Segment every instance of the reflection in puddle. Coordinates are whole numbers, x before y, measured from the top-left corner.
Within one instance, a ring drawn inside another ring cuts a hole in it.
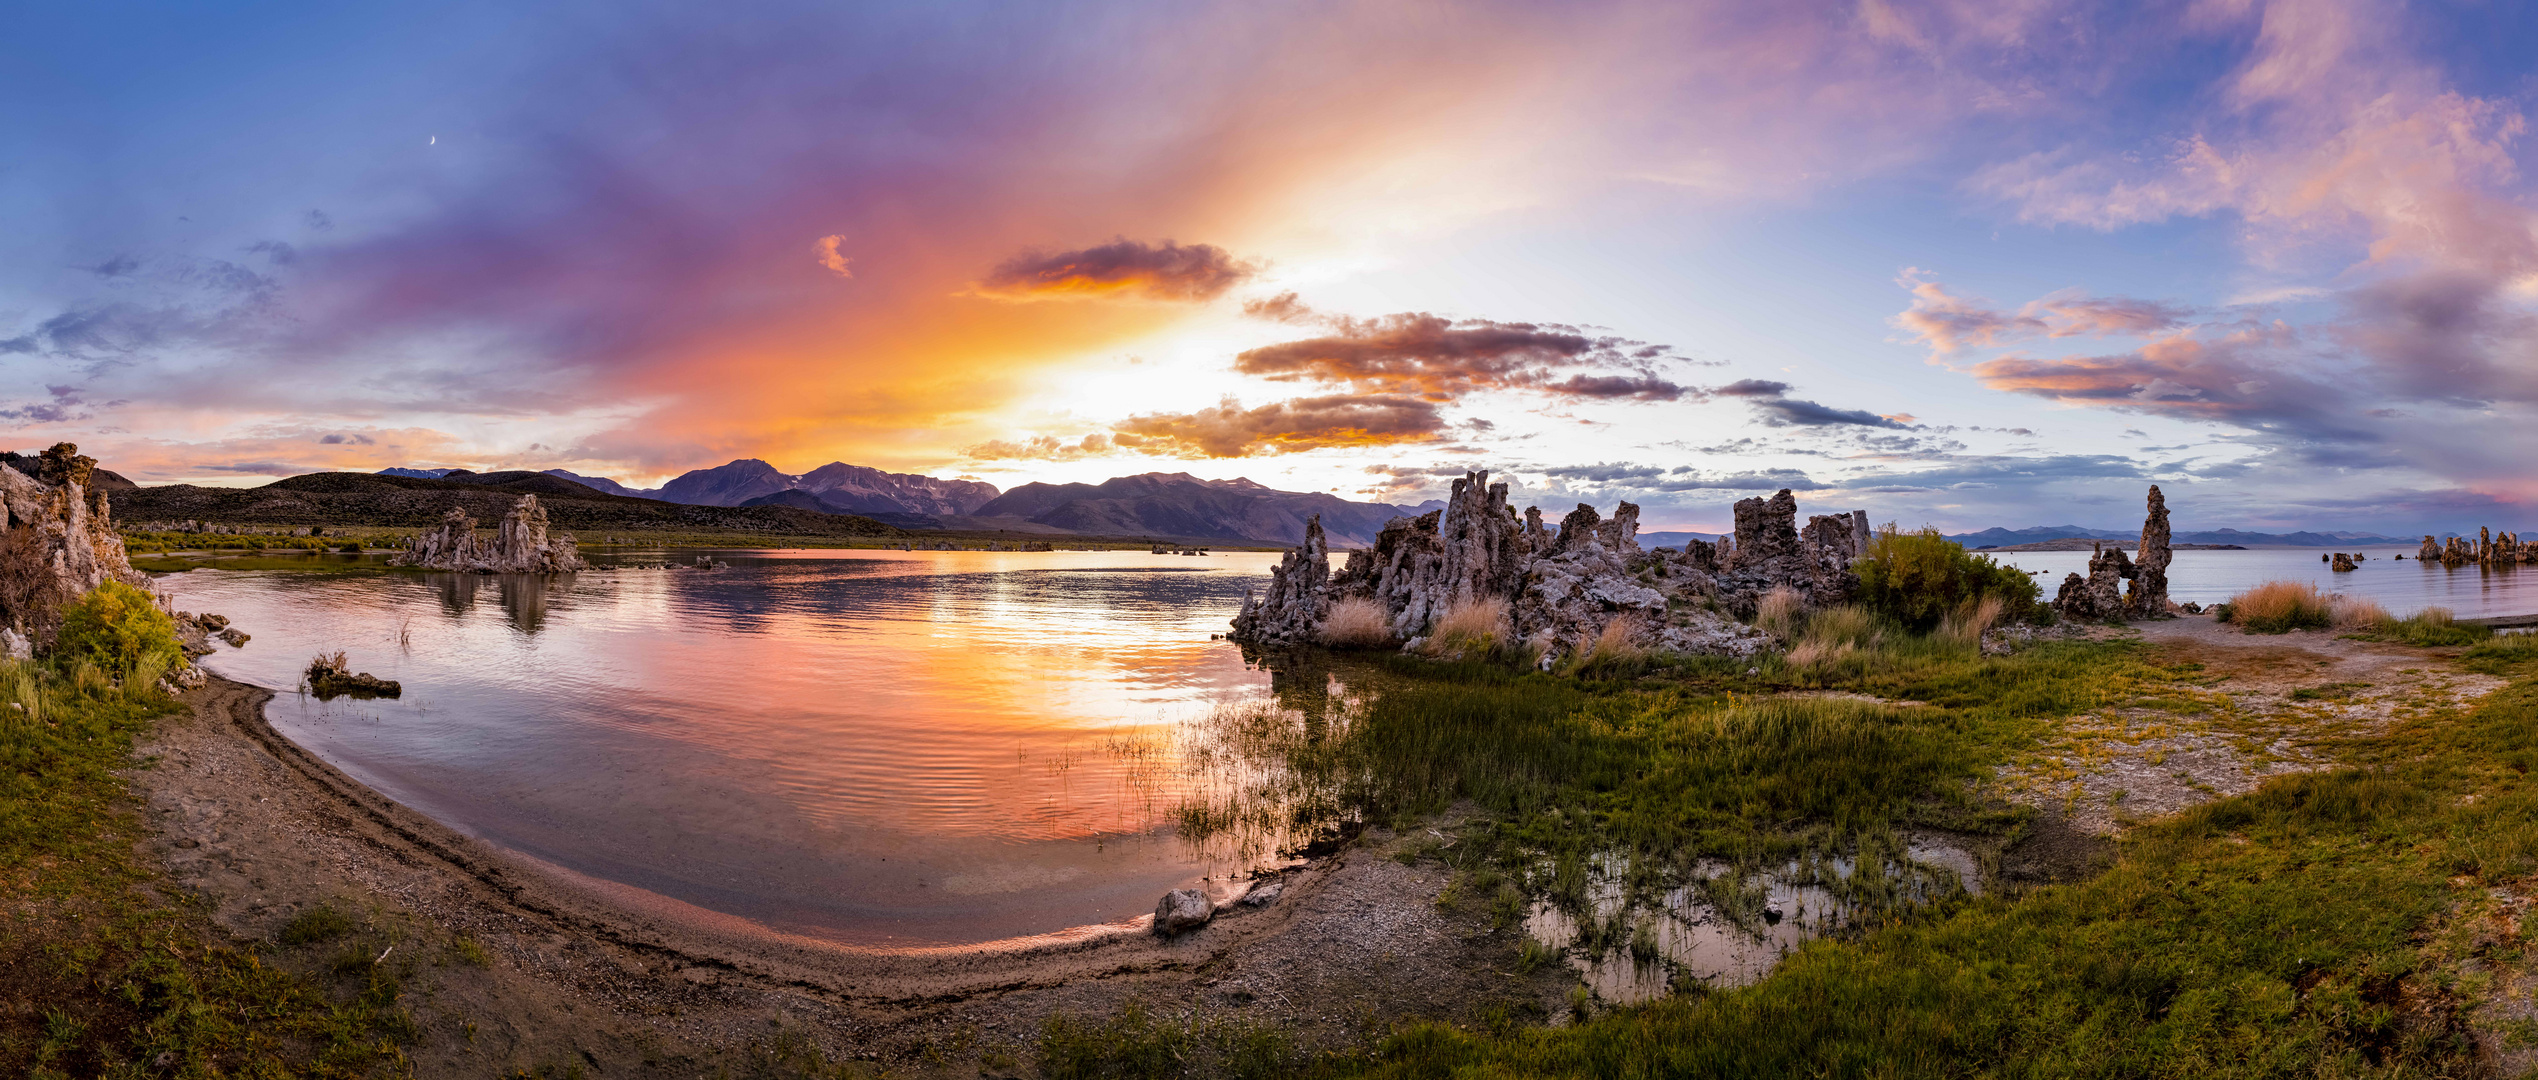
[[[1809,857],[1770,871],[1746,873],[1717,860],[1699,864],[1692,884],[1673,888],[1655,899],[1634,902],[1626,890],[1627,867],[1617,858],[1598,859],[1588,873],[1582,902],[1535,901],[1528,910],[1522,928],[1536,944],[1559,953],[1600,1000],[1616,1004],[1643,1003],[1695,985],[1717,988],[1747,985],[1770,973],[1792,950],[1812,939],[1846,929],[1879,912],[1934,902],[1980,889],[1974,856],[1959,847],[1924,839],[1868,861],[1865,875],[1851,859]]]

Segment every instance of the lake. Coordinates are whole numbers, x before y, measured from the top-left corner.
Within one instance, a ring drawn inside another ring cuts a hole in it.
[[[800,935],[857,946],[906,947],[980,943],[1136,918],[1166,890],[1242,873],[1275,853],[1258,835],[1197,845],[1180,837],[1176,810],[1203,797],[1224,755],[1191,764],[1209,718],[1267,700],[1271,677],[1216,636],[1278,557],[1264,552],[1190,557],[1125,553],[809,551],[595,553],[593,571],[549,578],[411,572],[199,569],[160,579],[179,607],[228,615],[255,640],[206,660],[220,674],[280,690],[267,715],[278,730],[363,782],[461,831],[562,868]],[[2170,573],[2176,598],[2211,603],[2267,578],[2295,578],[2371,597],[2398,614],[2439,603],[2464,616],[2538,613],[2538,571],[2443,570],[2372,548],[2358,572],[2330,574],[2314,549],[2178,552]],[[312,655],[342,649],[354,668],[404,683],[401,699],[320,701],[292,691]],[[2039,578],[2048,596],[2087,553],[2000,554]]]
[[[1276,555],[1155,556],[1139,552],[995,553],[816,551],[594,553],[594,571],[548,578],[381,571],[193,570],[160,579],[180,609],[224,613],[255,639],[206,660],[212,671],[280,691],[267,716],[279,731],[365,783],[465,833],[574,871],[799,934],[847,944],[891,947],[974,943],[1123,920],[1149,912],[1164,891],[1247,869],[1246,859],[1185,844],[1172,826],[1185,779],[1167,758],[1173,730],[1228,702],[1257,698],[1270,681],[1218,635]],[[355,669],[403,682],[402,699],[321,701],[292,691],[312,655],[342,649]]]
[[[2187,550],[2174,552],[2169,574],[2172,599],[2211,604],[2267,580],[2281,579],[2312,582],[2320,588],[2372,599],[2397,616],[2406,616],[2428,606],[2445,606],[2462,618],[2538,614],[2538,565],[2488,570],[2472,566],[2453,569],[2414,560],[2415,546],[2343,549],[2366,556],[2355,571],[2335,574],[2320,557],[2336,549],[2274,547],[2239,550]],[[2002,563],[2044,573],[2037,577],[2045,598],[2052,599],[2067,572],[2085,573],[2090,553],[2084,552],[1984,552]],[[2128,555],[2136,545],[2126,543]]]

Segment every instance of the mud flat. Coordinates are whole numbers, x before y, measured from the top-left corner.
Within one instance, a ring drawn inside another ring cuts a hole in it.
[[[1336,854],[1288,872],[1273,904],[1235,907],[1204,928],[1169,942],[1148,934],[1142,920],[984,946],[904,951],[859,950],[774,933],[754,924],[552,868],[459,834],[372,791],[280,736],[262,718],[269,691],[215,677],[141,747],[132,785],[155,826],[148,853],[205,900],[217,924],[242,939],[275,943],[321,908],[351,916],[342,930],[274,950],[278,962],[303,968],[382,969],[400,979],[420,1034],[404,1050],[420,1076],[474,1076],[584,1067],[605,1075],[693,1075],[717,1065],[795,1059],[814,1049],[827,1060],[994,1068],[1026,1059],[1048,1016],[1109,1017],[1134,1000],[1160,1016],[1234,1019],[1284,1028],[1306,1045],[1351,1045],[1401,1020],[1552,1015],[1574,979],[1557,965],[1513,975],[1522,932],[1470,911],[1439,910],[1447,872],[1385,857],[1399,839],[1376,831]],[[1221,883],[1228,898],[1247,884]]]

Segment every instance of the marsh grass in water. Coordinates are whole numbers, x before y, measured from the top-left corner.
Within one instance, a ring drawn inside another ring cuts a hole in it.
[[[1220,710],[1185,734],[1182,759],[1204,776],[1178,814],[1185,837],[1257,851],[1298,833],[1357,821],[1397,827],[1465,804],[1480,814],[1458,837],[1454,858],[1464,870],[1481,864],[1556,896],[1560,875],[1538,867],[1620,852],[1635,895],[1655,895],[1703,877],[1706,862],[1775,869],[1812,854],[1851,855],[1912,824],[2002,832],[2016,828],[2016,814],[1982,802],[1975,783],[2032,739],[2041,720],[2138,698],[2167,678],[2126,645],[2043,645],[2008,657],[1985,657],[1967,643],[1886,630],[1866,614],[1822,614],[1818,620],[1853,648],[1838,658],[1812,662],[1650,660],[1640,677],[1568,678],[1479,661],[1444,664],[1394,656],[1346,668],[1343,691],[1331,695],[1326,672],[1292,680],[1319,691]],[[1770,690],[1828,688],[1863,696],[1780,696]],[[1928,705],[1863,700],[1865,694]]]
[[[2257,789],[2131,829],[2111,867],[2085,880],[1893,910],[1864,932],[1815,940],[1760,982],[1596,1013],[1564,1028],[1405,1026],[1368,1048],[1318,1057],[1299,1076],[2184,1076],[2484,1076],[2471,1035],[2503,1022],[2475,1011],[2476,969],[2528,955],[2538,928],[2507,900],[2538,868],[2538,637],[2502,634],[2466,650],[2467,666],[2517,679],[2464,712],[2434,702],[2382,728],[2344,732],[2316,747],[2336,768],[2270,778]],[[1700,694],[1697,669],[1676,689],[1617,683],[1575,689],[1549,731],[1528,738],[1493,725],[1489,713],[1559,689],[1469,676],[1421,706],[1369,707],[1364,722],[1422,729],[1421,711],[1466,709],[1472,745],[1442,756],[1420,806],[1457,794],[1503,806],[1500,829],[1556,851],[1546,890],[1585,889],[1587,848],[1616,842],[1645,851],[1731,847],[1789,839],[1789,821],[1874,823],[1945,804],[1949,781],[2031,738],[2035,720],[2151,698],[2199,665],[2150,666],[2140,646],[2075,642],[1977,662],[1930,649],[1866,664],[1847,688],[1919,699],[1921,709],[1853,703],[1852,712]],[[1722,907],[1750,906],[1750,880],[1722,874],[1704,881]],[[1594,931],[1625,952],[1640,939],[1636,923]],[[1886,776],[1865,775],[1851,763],[1871,753],[1889,762]],[[1519,738],[1495,768],[1486,740]],[[1751,745],[1730,749],[1713,738],[1730,732]],[[1592,837],[1564,849],[1569,831]]]

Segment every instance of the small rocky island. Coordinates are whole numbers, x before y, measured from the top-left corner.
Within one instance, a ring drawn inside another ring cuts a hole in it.
[[[1590,647],[1610,632],[1636,647],[1691,653],[1750,656],[1769,643],[1765,634],[1738,620],[1753,618],[1765,593],[1785,587],[1812,609],[1847,601],[1860,586],[1850,562],[1867,550],[1868,530],[1864,512],[1814,516],[1801,532],[1791,491],[1735,503],[1735,533],[1714,543],[1691,539],[1683,548],[1642,549],[1636,541],[1639,507],[1622,502],[1608,521],[1582,503],[1551,530],[1536,507],[1519,516],[1508,502],[1506,483],[1490,484],[1484,471],[1456,480],[1445,509],[1387,523],[1372,549],[1351,552],[1335,574],[1318,517],[1309,523],[1305,542],[1274,569],[1266,596],[1248,596],[1229,637],[1238,642],[1279,647],[1320,641],[1336,604],[1373,605],[1392,638],[1416,649],[1451,612],[1503,606],[1512,638],[1540,649],[1545,663]]]
[[[587,568],[570,533],[549,537],[549,517],[534,494],[523,494],[505,516],[490,542],[476,536],[477,520],[460,507],[450,508],[438,528],[409,539],[407,548],[392,558],[390,564],[440,570],[488,573],[547,573],[576,571]]]
[[[2525,541],[2515,532],[2497,533],[2489,527],[2481,527],[2475,539],[2457,535],[2437,544],[2434,535],[2424,535],[2417,558],[2424,562],[2437,562],[2448,568],[2467,566],[2489,567],[2538,562],[2538,541]]]
[[[1677,653],[1749,656],[1770,646],[1770,638],[1751,624],[1768,593],[1786,590],[1804,611],[1850,603],[1862,585],[1852,562],[1868,553],[1871,534],[1864,511],[1811,516],[1802,530],[1791,490],[1735,503],[1735,533],[1714,543],[1693,539],[1680,548],[1642,549],[1636,541],[1638,506],[1620,502],[1609,521],[1583,503],[1552,530],[1535,507],[1520,515],[1508,504],[1506,484],[1488,484],[1486,471],[1456,480],[1445,509],[1387,523],[1371,550],[1351,551],[1335,573],[1318,517],[1308,524],[1306,540],[1276,567],[1265,595],[1248,595],[1228,638],[1246,644],[1277,647],[1324,642],[1335,610],[1372,608],[1390,641],[1415,651],[1455,613],[1503,609],[1508,636],[1540,651],[1545,664],[1618,637],[1632,647]],[[2166,573],[2173,552],[2165,498],[2153,485],[2137,556],[2097,542],[2088,575],[2070,574],[2052,605],[2062,618],[2093,622],[2172,617],[2178,610],[2168,597]]]

